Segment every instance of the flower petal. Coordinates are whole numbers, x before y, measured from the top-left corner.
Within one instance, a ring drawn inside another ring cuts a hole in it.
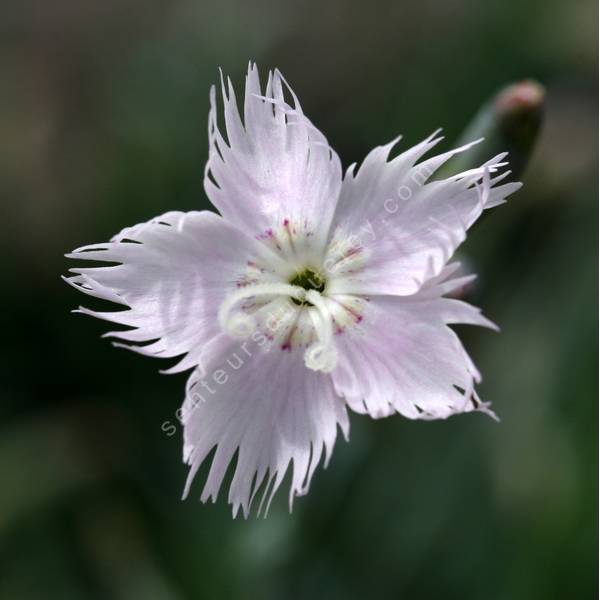
[[[335,394],[330,376],[305,369],[300,353],[289,353],[268,344],[262,335],[240,344],[222,335],[212,343],[219,349],[211,352],[214,358],[204,377],[195,370],[191,375],[182,412],[184,427],[184,460],[191,465],[184,496],[188,494],[194,476],[211,451],[216,446],[209,474],[201,496],[202,502],[212,497],[214,502],[229,465],[237,453],[237,461],[229,491],[234,517],[240,508],[246,517],[256,493],[262,488],[267,510],[271,499],[283,480],[288,467],[292,463],[292,477],[289,495],[290,511],[294,496],[306,494],[312,476],[324,452],[326,466],[334,446],[338,424],[347,438],[349,423],[344,402]]]
[[[482,190],[479,182],[505,164],[500,162],[505,155],[497,156],[481,167],[441,180],[431,180],[432,175],[454,154],[467,150],[472,143],[418,163],[419,159],[442,139],[432,136],[391,160],[387,159],[396,141],[372,151],[356,174],[351,168],[346,174],[333,224],[334,235],[338,238],[358,239],[359,243],[353,242],[355,255],[359,250],[363,257],[363,268],[355,269],[356,261],[351,263],[352,270],[345,270],[342,262],[340,270],[332,272],[331,293],[390,294],[407,295],[415,293],[426,280],[439,274],[456,249],[465,239],[466,231],[485,209],[501,204],[506,197],[520,187],[521,183],[509,183]],[[489,181],[490,186],[498,183],[509,173],[505,173]]]
[[[410,297],[378,296],[371,299],[368,310],[359,326],[348,330],[337,338],[339,367],[332,373],[336,391],[343,396],[353,410],[379,418],[397,412],[409,418],[445,418],[453,414],[475,410],[488,410],[474,391],[474,384],[480,381],[480,376],[457,336],[447,325],[462,323],[496,328],[477,308],[458,300],[433,296],[429,289]]]
[[[319,230],[315,233],[327,234],[341,186],[341,165],[338,156],[329,146],[326,139],[303,114],[297,98],[288,87],[293,100],[293,107],[286,103],[284,96],[284,81],[279,72],[270,73],[264,96],[261,88],[256,65],[251,64],[247,73],[244,106],[244,124],[240,117],[233,87],[229,79],[221,85],[227,141],[222,136],[217,125],[216,89],[211,89],[211,109],[209,119],[209,157],[205,180],[205,189],[210,199],[225,218],[255,235],[287,219],[303,225],[307,222]]]
[[[67,255],[70,258],[117,263],[111,266],[70,269],[75,275],[66,281],[86,294],[127,306],[131,310],[100,312],[80,308],[80,312],[134,328],[126,331],[111,332],[105,335],[136,343],[126,347],[146,355],[168,358],[188,353],[178,365],[168,372],[178,372],[198,365],[206,343],[220,333],[217,312],[223,299],[246,268],[247,261],[268,252],[266,248],[212,212],[171,212],[150,221],[124,230],[107,243],[82,247]],[[145,346],[137,344],[153,341]]]

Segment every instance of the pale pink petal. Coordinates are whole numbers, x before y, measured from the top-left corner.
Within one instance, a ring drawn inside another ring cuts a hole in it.
[[[353,410],[379,418],[397,412],[409,418],[445,418],[454,414],[488,407],[481,403],[474,391],[474,384],[480,381],[480,375],[454,332],[447,325],[459,323],[472,324],[494,328],[493,324],[480,314],[479,310],[461,301],[445,298],[420,298],[416,295],[410,300],[406,297],[373,297],[359,326],[344,332],[337,339],[339,363],[332,375],[337,392],[343,396]]]
[[[201,495],[201,500],[216,499],[227,469],[238,454],[228,498],[235,516],[239,509],[247,516],[256,493],[260,492],[266,504],[260,504],[266,509],[291,464],[290,510],[294,497],[307,493],[312,475],[323,455],[326,466],[334,446],[338,424],[347,438],[349,424],[344,402],[335,394],[330,376],[306,369],[298,353],[283,352],[278,346],[268,346],[265,338],[256,337],[241,344],[223,336],[212,343],[219,349],[210,353],[215,357],[203,376],[195,371],[189,380],[182,415],[184,427],[184,458],[191,467],[184,495],[188,494],[193,479],[199,467],[216,446],[207,480]]]
[[[287,220],[299,226],[309,225],[317,235],[326,236],[341,187],[341,163],[325,138],[303,114],[297,98],[284,82],[278,70],[269,74],[266,90],[262,91],[256,65],[251,64],[247,73],[244,103],[244,122],[240,117],[232,81],[222,82],[222,92],[226,137],[221,134],[217,122],[217,101],[215,89],[211,89],[211,108],[209,120],[209,158],[205,180],[205,188],[209,198],[227,220],[256,235]],[[291,106],[285,99],[284,88],[291,97]]]
[[[170,212],[149,222],[125,229],[109,242],[82,247],[67,256],[71,258],[114,263],[110,266],[75,268],[70,271],[77,274],[67,279],[70,284],[88,295],[118,303],[130,309],[110,312],[100,312],[80,308],[80,312],[134,328],[105,334],[134,343],[125,347],[147,355],[166,358],[187,354],[178,366],[169,371],[174,372],[198,366],[206,343],[221,332],[216,313],[226,294],[235,289],[236,281],[245,271],[247,261],[269,252],[263,246],[212,212]]]
[[[487,173],[495,173],[504,163],[500,162],[505,155],[497,156],[481,167],[441,180],[431,179],[436,171],[454,154],[467,150],[471,144],[421,162],[416,162],[441,139],[433,136],[389,161],[389,154],[396,141],[371,151],[356,174],[352,168],[346,174],[333,224],[335,235],[340,238],[355,236],[360,243],[355,244],[362,255],[361,269],[355,269],[355,260],[351,265],[353,270],[334,270],[330,289],[332,293],[390,294],[407,295],[415,293],[427,279],[439,275],[456,249],[464,240],[468,229],[485,209],[501,204],[506,197],[520,187],[519,183],[498,184],[508,173],[490,179],[491,189],[485,194],[482,182]]]

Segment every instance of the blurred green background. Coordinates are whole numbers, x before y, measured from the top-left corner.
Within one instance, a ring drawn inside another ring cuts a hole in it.
[[[3,246],[1,311],[4,335],[0,385],[0,599],[376,598],[517,599],[597,597],[597,324],[597,133],[597,4],[592,1],[527,0],[384,2],[303,0],[293,3],[130,0],[99,2],[10,0],[1,7],[1,101]],[[99,337],[108,324],[68,313],[80,303],[95,306],[58,279],[71,265],[61,255],[82,244],[103,241],[122,228],[167,211],[208,208],[201,184],[207,149],[208,91],[220,65],[240,87],[249,58],[263,70],[279,66],[300,97],[305,111],[325,133],[347,165],[362,158],[370,148],[403,132],[405,148],[443,125],[450,146],[484,102],[506,83],[530,76],[547,86],[546,119],[533,159],[524,175],[525,188],[477,225],[460,255],[480,277],[468,297],[503,327],[501,335],[466,328],[460,332],[485,376],[480,391],[503,419],[500,425],[478,414],[437,422],[411,422],[398,416],[379,421],[352,417],[351,443],[338,442],[329,470],[317,470],[309,496],[297,500],[293,515],[288,515],[286,493],[279,494],[267,519],[232,520],[223,490],[216,506],[179,500],[187,470],[182,463],[180,432],[170,437],[160,428],[180,406],[186,375],[162,376],[156,372],[167,364],[115,349]]]

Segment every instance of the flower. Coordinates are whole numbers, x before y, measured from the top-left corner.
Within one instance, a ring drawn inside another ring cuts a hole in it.
[[[318,129],[304,116],[297,98],[278,71],[270,73],[263,93],[256,65],[250,64],[247,76],[242,120],[231,81],[221,81],[226,139],[217,124],[216,88],[210,93],[209,158],[205,173],[205,191],[221,216],[211,212],[169,212],[146,223],[127,228],[106,243],[79,248],[67,257],[112,263],[103,267],[75,268],[68,282],[84,293],[125,306],[128,310],[100,313],[80,307],[80,311],[130,328],[105,334],[129,342],[118,344],[145,355],[167,358],[183,357],[168,373],[192,369],[180,417],[184,428],[184,460],[190,467],[184,498],[200,465],[214,452],[201,500],[215,499],[230,463],[238,456],[228,495],[235,516],[240,508],[246,517],[259,490],[265,511],[291,465],[290,510],[294,496],[306,493],[317,465],[330,459],[339,427],[347,440],[349,429],[347,408],[377,418],[397,413],[412,419],[435,419],[473,410],[491,411],[473,389],[481,377],[449,324],[465,323],[495,328],[474,306],[446,296],[472,278],[456,277],[457,263],[449,260],[483,210],[500,204],[521,184],[500,182],[508,173],[496,174],[505,164],[498,155],[480,167],[439,180],[433,175],[452,156],[468,149],[471,144],[421,161],[422,157],[442,139],[436,134],[390,159],[399,138],[370,152],[358,169],[352,164],[343,177],[340,160]]]

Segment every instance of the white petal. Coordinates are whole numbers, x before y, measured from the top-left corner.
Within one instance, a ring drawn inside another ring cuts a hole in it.
[[[338,237],[357,235],[360,240],[364,265],[363,269],[336,273],[330,289],[332,293],[391,294],[406,295],[415,293],[427,279],[437,276],[465,238],[467,230],[485,209],[502,203],[506,197],[520,187],[519,182],[495,186],[484,199],[476,184],[484,178],[485,170],[494,174],[504,163],[500,162],[505,155],[497,156],[481,167],[441,180],[431,180],[431,175],[453,155],[468,149],[471,144],[418,163],[419,159],[440,140],[432,137],[389,161],[389,154],[395,142],[375,149],[367,157],[356,175],[350,170],[346,175],[333,224]],[[505,175],[490,180],[492,185],[497,184]]]
[[[411,302],[402,297],[381,297],[372,298],[361,325],[338,336],[338,367],[332,374],[337,392],[344,396],[350,407],[357,412],[367,413],[376,418],[387,416],[396,411],[409,418],[445,418],[453,414],[471,411],[482,406],[473,389],[480,376],[456,335],[447,325],[451,323],[466,323],[494,327],[476,308],[456,300],[443,298],[419,300],[416,296]]]
[[[301,225],[308,222],[322,235],[326,235],[337,201],[341,184],[341,165],[338,157],[329,146],[325,138],[303,114],[296,96],[289,90],[293,100],[293,107],[285,102],[283,80],[279,72],[270,73],[266,91],[261,90],[257,67],[251,64],[247,74],[244,104],[244,124],[241,120],[232,83],[227,79],[227,88],[222,82],[222,89],[227,141],[222,136],[217,125],[217,106],[215,90],[211,89],[211,111],[209,119],[209,159],[205,181],[205,188],[208,196],[224,217],[253,234],[258,234],[287,219]]]
[[[289,495],[290,511],[294,496],[306,493],[313,473],[324,452],[326,465],[334,446],[338,424],[347,438],[349,425],[344,402],[335,394],[330,376],[305,369],[301,354],[283,351],[277,346],[261,347],[265,339],[237,344],[223,336],[213,342],[220,350],[211,353],[216,357],[204,377],[196,371],[191,376],[183,409],[185,459],[191,466],[184,496],[188,494],[191,483],[199,467],[216,445],[209,474],[201,496],[202,501],[212,498],[214,502],[228,467],[237,453],[237,460],[229,491],[234,517],[240,508],[246,517],[255,495],[260,489],[268,504],[281,483],[291,462],[292,477]]]
[[[85,294],[123,304],[131,309],[114,312],[96,312],[81,307],[80,312],[134,328],[129,330],[112,332],[105,335],[136,343],[153,342],[149,344],[124,346],[147,355],[168,358],[188,353],[179,365],[169,371],[174,372],[197,366],[200,362],[203,348],[208,341],[220,333],[217,313],[222,300],[246,268],[246,262],[268,250],[214,213],[206,212],[177,213],[173,211],[146,223],[125,229],[110,242],[80,248],[67,256],[71,258],[116,263],[110,266],[71,269],[76,275],[66,280]]]
[[[426,281],[417,293],[409,296],[398,296],[394,298],[395,302],[408,309],[416,311],[421,319],[428,319],[432,322],[448,324],[461,324],[476,325],[499,331],[498,326],[482,315],[480,309],[463,301],[443,296],[463,287],[474,279],[476,275],[466,275],[454,278],[451,277],[460,266],[460,263],[447,264],[439,275]]]

